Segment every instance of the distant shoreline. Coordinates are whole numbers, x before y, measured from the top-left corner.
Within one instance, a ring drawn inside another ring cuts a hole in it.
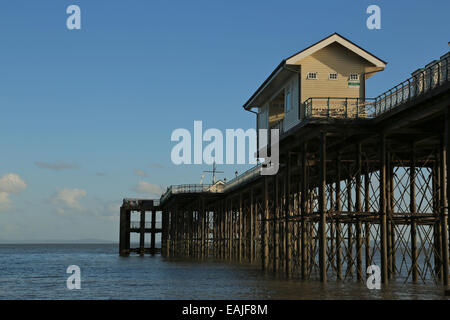
[[[119,244],[118,242],[108,241],[66,241],[58,240],[52,241],[39,240],[35,241],[0,241],[0,245],[35,245],[56,244],[115,244]]]

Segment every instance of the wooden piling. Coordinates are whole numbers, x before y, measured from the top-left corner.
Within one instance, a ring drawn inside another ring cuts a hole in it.
[[[338,153],[336,160],[336,173],[335,196],[335,209],[337,216],[335,224],[336,240],[336,247],[335,251],[336,257],[336,271],[338,280],[342,280],[342,248],[341,244],[342,240],[342,233],[341,224],[339,220],[342,211],[341,204],[341,157]]]
[[[301,196],[301,227],[300,225],[301,233],[301,278],[306,280],[307,270],[307,262],[308,258],[307,253],[306,237],[307,233],[306,219],[307,201],[308,188],[307,179],[307,144],[303,143],[302,147],[301,158],[301,171],[302,169],[301,178],[302,189]]]
[[[416,174],[415,159],[414,144],[412,145],[411,162],[409,172],[410,179],[409,183],[410,189],[410,202],[411,222],[410,226],[411,242],[411,257],[412,279],[415,284],[418,280],[418,265],[417,258],[418,260],[417,251],[417,243],[416,216],[415,218],[416,210]]]
[[[141,211],[140,214],[140,238],[139,253],[142,257],[144,255],[145,251],[144,247],[145,243],[144,244],[145,236],[145,211]]]
[[[261,247],[263,248],[261,253],[262,259],[262,267],[263,271],[268,269],[269,247],[269,224],[269,220],[268,222],[269,216],[269,208],[268,181],[268,177],[264,175],[264,214],[263,225],[262,232],[263,230],[262,239],[262,245]]]
[[[380,226],[381,249],[380,247],[381,261],[381,277],[382,283],[387,284],[388,282],[388,268],[387,245],[387,231],[386,208],[386,138],[384,134],[381,134],[380,141],[380,168],[379,187],[380,201],[379,208]]]
[[[291,264],[292,256],[291,235],[291,231],[289,227],[291,216],[291,167],[292,166],[291,161],[291,155],[288,151],[287,168],[286,173],[284,181],[285,181],[285,188],[286,192],[285,194],[286,204],[284,212],[285,228],[285,259],[285,274],[288,279],[291,275]]]
[[[319,212],[320,216],[319,229],[319,260],[320,278],[321,282],[326,282],[327,278],[326,267],[327,238],[326,221],[326,196],[325,192],[326,184],[326,133],[321,131],[320,140],[320,169],[319,178],[320,182],[319,187]]]

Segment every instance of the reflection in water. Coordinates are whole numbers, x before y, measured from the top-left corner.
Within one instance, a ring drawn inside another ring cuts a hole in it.
[[[347,282],[329,281],[325,285],[314,279],[308,281],[288,280],[269,274],[264,274],[255,266],[213,261],[203,262],[179,259],[165,259],[159,256],[132,256],[125,258],[117,256],[117,245],[67,245],[0,245],[0,299],[443,299],[443,288],[434,284],[414,284],[391,283],[388,289],[370,290],[362,283],[351,280]],[[66,267],[73,264],[81,267],[81,290],[67,290],[66,285]]]

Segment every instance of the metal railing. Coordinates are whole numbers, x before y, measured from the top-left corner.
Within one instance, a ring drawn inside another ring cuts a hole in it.
[[[210,184],[184,184],[182,185],[173,185],[169,187],[168,188],[165,193],[161,196],[160,202],[163,203],[171,194],[184,193],[198,193],[209,192],[213,193],[222,192],[220,189],[216,188],[210,188],[214,185]]]
[[[163,203],[173,194],[184,193],[221,193],[226,192],[236,187],[241,184],[254,178],[260,175],[262,164],[257,164],[257,165],[249,169],[235,178],[226,183],[223,188],[213,188],[214,185],[210,184],[194,184],[174,185],[170,186],[167,190],[162,196],[160,201]]]
[[[249,169],[240,175],[234,178],[228,182],[226,184],[223,191],[225,192],[229,191],[242,184],[260,175],[262,165],[261,164],[257,164],[257,165]]]
[[[366,119],[375,117],[375,99],[367,98],[363,99],[359,98],[339,97],[312,97],[303,102],[303,118],[326,118],[349,119],[356,119],[361,118]]]
[[[424,68],[418,70],[413,73],[413,76],[390,89],[375,98],[375,108],[377,116],[415,98],[420,96],[428,92],[433,89],[442,85],[450,80],[449,76],[450,70],[449,59],[449,54],[445,54],[440,60],[436,60],[430,63]]]

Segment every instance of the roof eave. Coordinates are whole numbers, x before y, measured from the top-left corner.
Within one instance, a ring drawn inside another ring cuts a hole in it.
[[[285,59],[280,62],[280,63],[268,77],[260,86],[255,92],[247,101],[243,106],[244,109],[248,111],[252,108],[251,104],[258,96],[264,89],[277,75],[284,67],[286,63],[286,59]]]

